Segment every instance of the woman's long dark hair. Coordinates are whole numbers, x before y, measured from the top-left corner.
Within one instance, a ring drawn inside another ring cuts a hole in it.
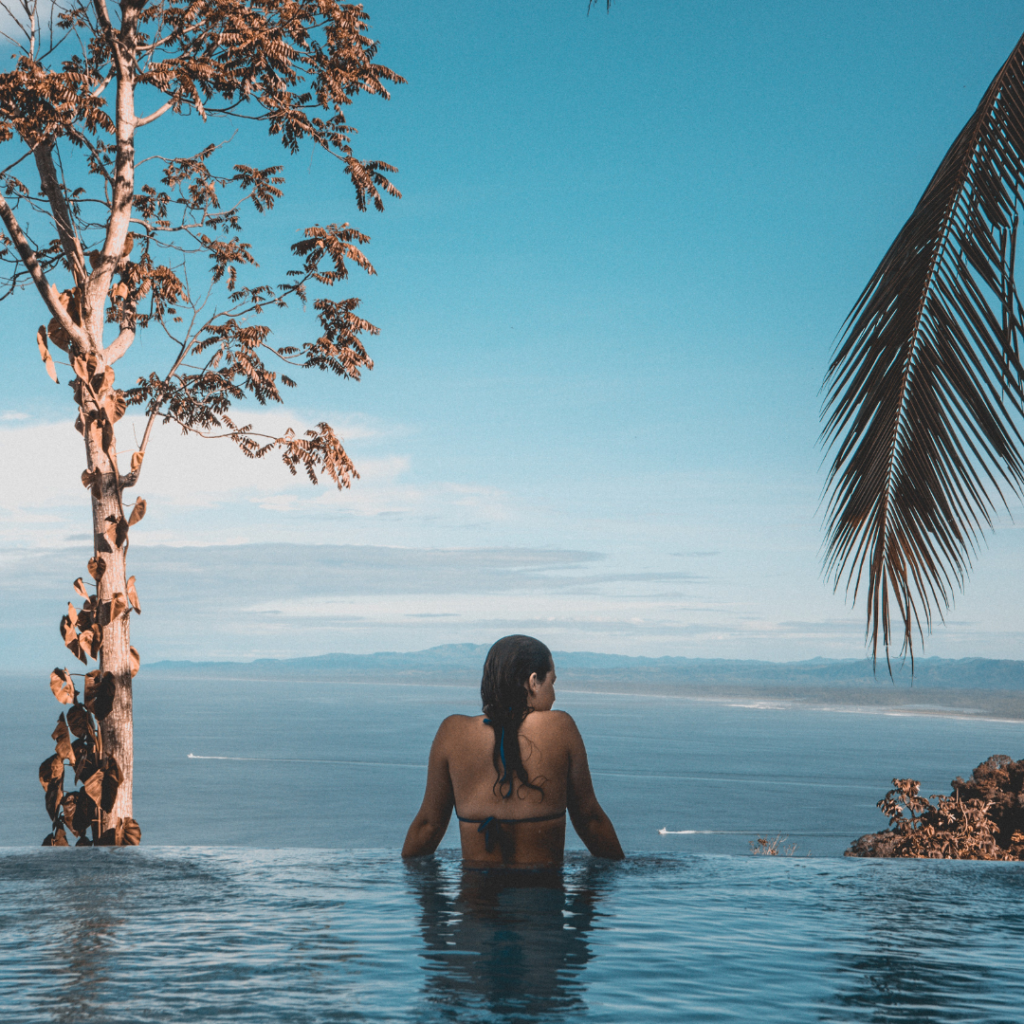
[[[549,648],[537,639],[523,635],[510,635],[499,640],[490,648],[485,662],[481,684],[481,696],[486,724],[491,725],[495,735],[493,761],[498,777],[494,789],[506,800],[512,796],[516,778],[523,785],[544,794],[542,787],[531,783],[521,757],[519,742],[519,728],[529,711],[527,690],[525,685],[534,672],[542,681],[553,668],[553,660]]]

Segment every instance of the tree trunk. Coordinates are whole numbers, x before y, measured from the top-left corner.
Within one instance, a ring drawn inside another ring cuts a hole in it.
[[[103,755],[114,756],[122,776],[112,810],[104,818],[104,829],[115,826],[118,818],[132,818],[133,741],[131,656],[126,578],[127,531],[122,504],[110,402],[101,402],[104,396],[113,395],[113,372],[108,370],[106,386],[89,397],[83,396],[83,418],[88,425],[85,434],[89,472],[99,472],[93,477],[92,506],[95,555],[105,566],[97,585],[98,609],[110,609],[111,614],[101,614],[102,630],[99,672],[112,674],[114,684],[113,710],[99,723]],[[105,373],[102,365],[97,368],[97,376]]]

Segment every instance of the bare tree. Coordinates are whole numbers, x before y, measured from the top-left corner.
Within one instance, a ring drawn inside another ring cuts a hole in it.
[[[1024,40],[1022,36],[944,158],[926,190],[849,314],[826,378],[823,441],[834,455],[828,479],[826,572],[856,598],[864,585],[867,608],[867,634],[876,659],[880,638],[887,658],[896,637],[912,660],[914,627],[922,638],[962,588],[984,530],[992,527],[992,512],[1011,495],[1024,496],[1024,378],[1019,347],[1024,316],[1015,277],[1019,219],[1024,200]]]
[[[231,418],[232,405],[244,397],[275,404],[295,381],[267,364],[324,370],[352,380],[373,366],[360,337],[378,330],[356,314],[359,299],[327,297],[353,266],[375,272],[360,248],[369,238],[348,224],[311,225],[291,248],[292,267],[280,281],[260,279],[256,256],[241,236],[244,214],[265,214],[283,194],[282,167],[229,162],[232,150],[253,151],[264,130],[294,155],[305,145],[332,155],[354,188],[358,209],[383,208],[383,195],[399,196],[387,176],[395,167],[355,157],[345,110],[361,92],[388,99],[387,85],[403,79],[376,62],[377,44],[367,36],[368,18],[361,6],[325,0],[92,0],[76,3],[6,0],[0,26],[17,51],[0,77],[0,216],[4,229],[0,299],[34,288],[44,320],[36,339],[46,371],[57,382],[56,360],[66,357],[86,462],[82,477],[92,504],[94,551],[86,576],[73,584],[83,603],[69,606],[60,628],[67,648],[82,662],[99,661],[79,687],[67,669],[56,669],[50,679],[55,696],[70,708],[55,729],[56,752],[39,769],[53,826],[45,842],[64,846],[68,829],[83,843],[138,843],[140,834],[132,812],[132,681],[140,661],[130,642],[129,617],[141,607],[125,565],[131,527],[145,514],[145,501],[125,499],[139,480],[154,423],[173,422],[189,433],[230,437],[251,459],[277,452],[293,474],[302,469],[314,484],[324,473],[341,489],[357,474],[338,437],[326,422],[300,435],[265,436]],[[274,344],[269,321],[272,310],[306,299],[312,290],[318,327],[301,346]],[[124,391],[115,387],[115,363],[142,338],[152,349],[151,370]],[[117,451],[115,425],[128,406],[142,406],[147,418],[141,441],[130,454]],[[198,152],[166,152],[160,143],[197,134],[207,136]],[[157,125],[190,116],[189,133],[170,134]],[[65,774],[70,769],[82,789],[64,793]],[[228,120],[240,126],[233,136],[223,127]]]

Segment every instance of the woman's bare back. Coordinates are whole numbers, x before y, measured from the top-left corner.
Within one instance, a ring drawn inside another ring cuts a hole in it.
[[[463,859],[467,866],[485,867],[499,865],[522,867],[560,865],[564,851],[566,810],[577,832],[594,855],[619,859],[623,855],[613,828],[594,796],[583,740],[571,716],[561,711],[532,710],[520,724],[518,738],[522,764],[534,789],[515,779],[501,788],[500,775],[494,768],[495,732],[482,716],[452,715],[441,724],[431,749],[427,786],[422,807],[410,828],[402,855],[408,857],[433,852],[445,831],[453,808],[459,817]]]

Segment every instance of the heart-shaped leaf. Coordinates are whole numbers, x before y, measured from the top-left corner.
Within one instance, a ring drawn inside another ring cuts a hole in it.
[[[51,674],[50,681],[51,690],[58,701],[63,704],[73,704],[76,696],[76,692],[69,673],[67,669],[55,668]]]
[[[136,475],[140,472],[143,461],[144,455],[143,451],[137,451],[132,454],[131,461],[131,472]]]
[[[140,497],[136,502],[130,515],[128,522],[128,526],[133,526],[143,518],[146,512],[146,500]]]
[[[71,744],[69,731],[63,714],[61,714],[51,737],[56,743],[56,753],[60,758],[69,760],[73,766],[75,758]]]
[[[63,778],[58,779],[54,779],[47,788],[45,801],[47,811],[52,821],[55,819],[63,799]]]
[[[95,803],[91,799],[82,789],[65,797],[64,805],[65,809],[65,820],[75,835],[83,835],[95,820],[97,812]],[[68,811],[69,801],[73,798],[73,812],[69,815]]]
[[[103,407],[110,422],[115,423],[123,416],[126,409],[126,403],[123,391],[115,390],[103,400]]]
[[[86,793],[93,802],[99,804],[102,798],[104,777],[104,773],[100,770],[97,770],[84,780],[83,787]]]
[[[141,830],[139,825],[135,819],[131,818],[126,819],[122,818],[118,826],[120,838],[118,845],[133,846],[139,845],[141,841]]]
[[[94,673],[92,679],[86,676],[84,697],[85,705],[95,716],[100,721],[104,720],[112,710],[115,693],[115,683],[114,676],[109,672],[105,672],[101,677]]]
[[[132,606],[137,613],[141,614],[141,609],[135,583],[136,577],[130,576],[126,583],[126,589],[127,597]]]
[[[59,804],[65,815],[65,823],[71,830],[72,836],[80,836],[90,826],[87,820],[85,824],[85,828],[81,827],[81,818],[76,817],[79,813],[79,805],[88,801],[85,795],[76,790],[72,793],[66,793],[65,798]]]
[[[37,332],[37,342],[39,349],[41,358],[45,366],[46,372],[54,383],[59,383],[54,363],[47,346],[47,335],[45,327],[41,326]]]
[[[116,592],[112,597],[109,603],[109,621],[115,621],[125,614],[128,608],[128,602],[124,594],[120,592]]]
[[[43,788],[47,789],[55,782],[63,779],[65,767],[61,758],[56,753],[41,763],[39,769],[39,779]]]
[[[101,806],[104,812],[109,812],[112,810],[120,784],[120,780],[115,776],[107,772],[103,772],[101,792]]]
[[[53,832],[45,837],[42,844],[43,846],[62,847],[67,847],[69,844],[64,829],[58,826]]]
[[[76,737],[81,738],[94,735],[87,708],[80,704],[75,704],[67,713],[67,726]],[[86,684],[86,699],[88,699],[89,688],[87,679]]]
[[[96,840],[95,845],[100,846],[113,846],[117,845],[116,838],[116,827],[110,827],[105,830],[100,837]]]
[[[90,750],[89,752],[78,756],[75,767],[75,778],[76,782],[89,777],[98,770],[98,759],[94,751]]]
[[[99,581],[105,570],[105,563],[103,559],[95,556],[88,561],[88,571],[94,580]]]
[[[112,367],[107,367],[102,374],[96,374],[92,379],[92,387],[97,393],[101,395],[111,387],[115,379],[115,372]]]
[[[138,652],[134,647],[130,647],[129,652],[130,675],[133,679],[137,675],[140,668],[140,657]]]

